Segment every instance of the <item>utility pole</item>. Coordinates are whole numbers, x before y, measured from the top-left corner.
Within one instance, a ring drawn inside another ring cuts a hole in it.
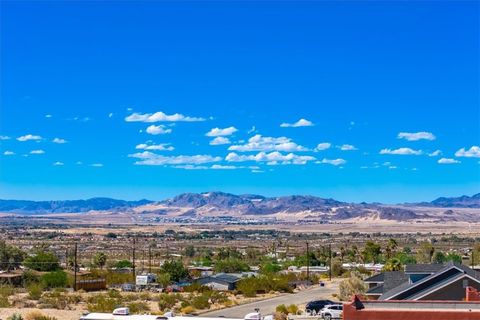
[[[77,289],[77,244],[75,241],[74,248],[74,286],[73,288],[75,292]]]
[[[306,244],[306,248],[307,262],[307,281],[310,280],[310,261],[309,248],[309,244],[307,240]]]
[[[151,250],[151,246],[149,245],[148,249],[149,263],[148,261],[149,265],[149,273],[153,272],[152,271],[151,268],[151,257],[152,259]]]
[[[329,279],[331,282],[332,278],[332,253],[331,244],[329,244]]]
[[[132,261],[132,269],[133,281],[137,280],[136,279],[135,266],[135,249],[136,239],[134,236],[133,240],[133,244]]]

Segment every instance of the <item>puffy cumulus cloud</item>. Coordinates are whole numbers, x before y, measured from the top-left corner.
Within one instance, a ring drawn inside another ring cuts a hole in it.
[[[46,113],[45,118],[51,118],[54,117],[50,114],[47,114]]]
[[[94,163],[89,166],[96,167],[101,167],[105,166],[101,163]]]
[[[135,146],[136,149],[148,150],[167,151],[173,151],[174,149],[174,147],[168,144],[156,144],[158,145],[152,144],[142,143]]]
[[[146,130],[147,133],[153,135],[167,134],[172,132],[172,129],[166,127],[162,125],[150,125]]]
[[[44,150],[38,149],[39,150],[34,150],[30,151],[30,154],[44,154],[45,152]]]
[[[62,162],[58,161],[52,164],[55,166],[62,166],[65,164]]]
[[[37,141],[42,139],[42,137],[38,135],[26,134],[28,135],[24,135],[17,138],[17,140],[22,142],[29,141]]]
[[[331,143],[325,142],[321,143],[319,143],[315,149],[315,151],[320,151],[329,149],[331,147]]]
[[[436,150],[428,154],[428,156],[433,157],[440,156],[442,154],[441,150]]]
[[[8,136],[0,135],[0,140],[7,140],[12,139]]]
[[[310,121],[306,119],[303,118],[293,123],[283,123],[279,126],[282,127],[305,127],[314,126],[313,122]]]
[[[178,165],[191,164],[195,165],[222,161],[222,158],[217,156],[205,155],[187,155],[169,156],[165,156],[156,154],[149,151],[143,151],[143,152],[131,154],[130,153],[129,157],[140,159],[134,163],[140,165]]]
[[[340,146],[339,145],[339,149],[343,151],[351,151],[358,150],[355,146],[348,144],[344,144]]]
[[[478,146],[472,146],[471,148],[467,150],[464,148],[459,149],[455,154],[455,156],[460,157],[469,157],[480,158],[480,147]]]
[[[322,164],[328,164],[336,166],[342,165],[346,163],[346,160],[340,158],[334,159],[327,159],[325,158],[320,161],[318,161],[315,163]]]
[[[8,156],[15,155],[15,152],[7,150],[8,151],[6,151],[2,154]]]
[[[249,139],[248,143],[240,145],[233,145],[228,148],[228,150],[233,151],[245,152],[252,151],[262,151],[266,152],[271,151],[282,151],[286,152],[301,151],[308,151],[308,149],[304,147],[293,142],[290,138],[284,137],[264,137],[258,134]]]
[[[212,128],[208,133],[207,131],[206,136],[212,137],[227,136],[231,135],[239,130],[232,126],[231,127],[225,128],[221,128],[215,127],[217,128]]]
[[[221,145],[230,144],[231,142],[228,138],[224,137],[217,137],[212,140],[211,140],[209,144],[212,145]]]
[[[260,168],[257,166],[243,166],[223,165],[215,164],[210,166],[200,165],[176,165],[172,167],[175,168],[189,170],[226,170],[247,169],[255,169],[253,170]]]
[[[229,153],[226,157],[225,160],[229,162],[244,162],[248,161],[263,162],[269,165],[288,164],[305,164],[309,161],[313,161],[317,159],[311,156],[303,156],[297,155],[293,153],[283,154],[277,151],[268,153],[264,152],[260,152],[255,155],[240,155],[234,152]]]
[[[456,164],[461,162],[457,160],[452,158],[442,158],[437,161],[440,164]]]
[[[430,132],[420,131],[422,132],[417,132],[413,133],[409,132],[400,132],[397,137],[399,139],[405,139],[409,141],[428,140],[434,140],[436,139],[435,135]]]
[[[145,114],[137,113],[133,113],[125,118],[125,121],[130,122],[190,122],[205,121],[205,118],[185,116],[185,115],[178,113],[168,115],[163,112],[159,111],[154,113],[143,113]]]
[[[55,138],[51,141],[54,143],[61,144],[67,143],[68,142],[64,139],[60,138]]]
[[[388,148],[380,150],[380,154],[400,155],[419,155],[423,154],[423,151],[421,150],[416,150],[409,148],[408,148],[402,147],[404,148],[392,149],[388,149]]]

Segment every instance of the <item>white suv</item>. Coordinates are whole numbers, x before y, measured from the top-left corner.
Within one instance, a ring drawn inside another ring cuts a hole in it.
[[[341,304],[336,304],[334,305],[327,305],[320,311],[320,315],[323,319],[327,320],[336,319],[341,319],[343,314],[343,305]]]

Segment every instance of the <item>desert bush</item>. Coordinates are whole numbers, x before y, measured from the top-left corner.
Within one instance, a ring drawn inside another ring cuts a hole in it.
[[[50,288],[61,288],[66,286],[68,281],[68,279],[67,274],[63,271],[54,271],[46,274],[42,276],[42,282],[45,287]]]
[[[160,310],[164,310],[173,308],[179,299],[177,294],[169,294],[163,293],[158,296],[158,305]]]
[[[87,301],[88,302],[87,309],[91,312],[111,312],[116,308],[122,305],[124,303],[123,302],[122,298],[113,298],[108,296],[110,295],[106,294],[98,294],[88,298]]]
[[[39,300],[43,292],[43,287],[41,284],[37,283],[31,283],[27,288],[28,294],[28,298],[32,300]]]
[[[273,315],[273,319],[276,320],[287,320],[288,318],[286,314],[282,312],[275,312]]]
[[[137,313],[144,313],[150,311],[150,308],[148,304],[144,302],[130,302],[132,303],[128,303],[127,306],[129,308],[130,312],[134,314]]]
[[[16,313],[7,318],[7,320],[23,320],[23,318],[21,314]]]
[[[181,309],[181,311],[182,314],[191,314],[195,312],[196,311],[194,307],[192,306],[187,306]]]
[[[43,320],[45,316],[42,312],[35,310],[34,311],[30,311],[30,312],[26,314],[25,319],[26,320]]]
[[[280,304],[282,305],[278,305],[275,310],[278,313],[288,314],[288,311],[286,306],[284,305],[286,304]]]
[[[50,291],[52,292],[47,292],[43,293],[38,302],[49,307],[62,310],[62,309],[66,309],[69,303],[68,295],[67,295],[60,291]]]
[[[292,304],[288,306],[287,309],[288,314],[291,314],[296,315],[298,313],[299,309],[297,305],[293,304]]]
[[[349,301],[352,297],[354,295],[360,294],[364,294],[366,290],[366,286],[362,279],[361,279],[359,274],[355,272],[352,272],[349,278],[342,281],[339,286],[339,299],[343,301]]]
[[[15,292],[15,290],[13,286],[9,285],[0,285],[0,296],[8,297],[9,296],[13,295]]]
[[[210,307],[209,296],[204,294],[203,294],[193,298],[192,302],[192,306],[197,309],[207,309]]]

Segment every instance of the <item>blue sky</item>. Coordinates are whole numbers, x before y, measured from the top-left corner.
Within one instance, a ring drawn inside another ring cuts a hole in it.
[[[1,16],[0,198],[45,199],[67,199],[103,196],[127,199],[162,199],[179,193],[218,190],[237,193],[257,193],[266,195],[309,194],[349,201],[395,202],[428,200],[438,197],[480,192],[479,23],[478,2],[208,2],[51,2],[2,1]]]

